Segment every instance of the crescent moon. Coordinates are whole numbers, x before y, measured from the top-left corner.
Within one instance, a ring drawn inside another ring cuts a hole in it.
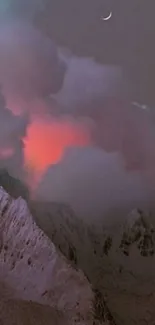
[[[106,17],[101,17],[101,19],[105,21],[109,20],[112,16],[112,12],[110,12],[110,14]]]

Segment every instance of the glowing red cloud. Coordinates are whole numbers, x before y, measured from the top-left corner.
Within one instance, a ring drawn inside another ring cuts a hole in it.
[[[36,179],[40,178],[44,171],[46,171],[49,166],[56,163],[62,159],[65,149],[72,146],[87,146],[90,142],[90,137],[88,129],[82,124],[73,120],[61,119],[57,120],[50,117],[48,117],[41,119],[34,119],[27,129],[27,135],[24,140],[24,146],[25,144],[24,153],[25,166],[30,171]]]

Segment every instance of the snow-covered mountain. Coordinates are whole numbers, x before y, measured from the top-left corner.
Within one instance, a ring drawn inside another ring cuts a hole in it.
[[[56,248],[51,241],[35,223],[29,211],[27,204],[21,197],[14,199],[0,186],[0,283],[2,283],[1,298],[1,303],[0,308],[4,310],[8,310],[9,303],[13,315],[17,314],[24,315],[24,311],[30,309],[34,314],[39,307],[36,303],[43,305],[51,306],[55,311],[59,309],[60,316],[56,322],[51,320],[51,324],[77,324],[81,325],[98,324],[114,324],[112,317],[109,322],[105,320],[109,313],[102,295],[98,291],[94,291],[82,272],[72,267]],[[13,324],[12,320],[4,322],[4,324]],[[9,298],[8,304],[4,303]],[[37,324],[45,324],[38,321]],[[27,302],[31,300],[31,305]],[[49,309],[46,306],[45,311]],[[27,317],[27,324],[29,323]]]
[[[50,317],[55,317],[60,325],[72,325],[78,314],[88,320],[79,320],[79,324],[93,324],[92,312],[99,319],[99,323],[123,325],[138,325],[145,324],[154,325],[155,313],[154,309],[155,299],[155,281],[154,277],[155,271],[155,228],[153,216],[146,212],[136,209],[130,213],[113,226],[106,227],[102,225],[98,227],[89,225],[78,218],[70,207],[64,204],[47,202],[28,202],[31,213],[30,213],[26,202],[20,198],[14,199],[1,188],[0,190],[0,291],[4,298],[0,307],[7,311],[8,305],[12,311],[12,319],[16,318],[21,319],[28,309],[36,315],[37,309],[37,325],[44,325],[44,308],[48,310]],[[80,268],[85,273],[86,279],[81,271],[76,271]],[[19,320],[14,323],[24,325]],[[50,324],[46,317],[46,325]],[[57,308],[60,312],[57,317]],[[95,290],[92,290],[90,282]],[[10,321],[6,324],[12,325]]]
[[[76,216],[70,208],[63,204],[44,202],[33,202],[31,208],[35,219],[37,223],[47,234],[66,257],[83,270],[92,284],[104,294],[106,294],[106,302],[115,320],[116,324],[125,325],[140,325],[148,321],[148,325],[153,325],[155,317],[154,305],[155,303],[155,280],[154,276],[155,272],[155,229],[152,216],[146,212],[136,209],[132,211],[119,223],[112,227],[107,228],[104,226],[97,227],[86,224]]]

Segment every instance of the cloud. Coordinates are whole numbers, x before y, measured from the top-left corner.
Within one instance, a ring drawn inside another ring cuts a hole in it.
[[[60,115],[68,114],[77,118],[86,118],[91,120],[94,127],[91,133],[92,139],[94,146],[100,147],[107,152],[119,152],[123,155],[126,162],[126,168],[138,170],[141,169],[145,170],[150,168],[154,168],[155,164],[155,160],[154,147],[155,143],[154,122],[152,111],[142,109],[132,104],[129,84],[124,75],[123,68],[116,66],[106,66],[96,63],[93,59],[87,58],[78,58],[70,54],[62,53],[67,63],[68,68],[66,74],[63,86],[59,93],[53,97],[57,100],[57,109],[55,114]]]
[[[90,106],[91,101],[97,99],[102,99],[106,97],[114,97],[129,98],[130,94],[130,89],[128,81],[125,77],[123,69],[121,66],[113,65],[103,65],[98,63],[92,58],[83,58],[77,57],[73,55],[68,51],[64,50],[59,50],[60,54],[64,61],[65,61],[68,68],[66,74],[63,86],[59,93],[55,96],[60,106],[63,106],[62,112],[65,112],[65,109],[72,114],[77,113],[77,111],[83,115],[89,113],[86,109]]]
[[[40,13],[40,11],[44,10],[45,6],[45,2],[41,0],[26,0],[28,1],[20,0],[6,0],[0,2],[0,15],[2,15],[1,19],[11,18],[20,18],[25,18],[30,21],[32,21],[35,16],[36,13]]]
[[[35,28],[29,23],[23,20],[16,19],[7,19],[9,20],[2,21],[0,25],[0,82],[7,100],[11,97],[10,102],[20,98],[27,101],[31,99],[45,97],[52,93],[56,93],[61,89],[66,69],[64,62],[59,57],[56,46],[54,45],[52,41]]]
[[[144,110],[132,104],[130,100],[130,96],[126,89],[128,84],[124,77],[122,68],[111,66],[104,66],[97,64],[94,60],[87,58],[76,58],[70,54],[66,60],[68,67],[62,89],[57,95],[52,96],[51,109],[51,114],[59,120],[63,117],[78,119],[89,122],[87,126],[90,133],[91,142],[81,149],[74,146],[71,150],[66,148],[61,160],[57,165],[50,167],[40,183],[37,193],[38,197],[47,200],[64,201],[72,205],[76,212],[83,217],[92,219],[108,215],[109,211],[123,210],[127,209],[127,211],[138,206],[152,206],[154,193],[155,175],[155,161],[154,148],[155,142],[154,123],[151,110]],[[53,96],[56,102],[55,111],[53,108]]]
[[[121,155],[117,153],[111,153],[109,154],[100,149],[88,147],[86,148],[74,148],[76,147],[67,150],[62,160],[56,165],[49,168],[38,188],[37,193],[38,198],[45,200],[50,200],[68,203],[73,207],[77,214],[88,220],[98,220],[107,216],[111,212],[121,211],[126,209],[129,210],[138,206],[145,206],[151,199],[149,189],[145,180],[139,172],[126,172],[123,159]]]
[[[5,165],[16,175],[29,173],[27,180],[32,189],[36,180],[40,182],[36,195],[46,200],[58,200],[70,203],[77,212],[83,216],[94,217],[101,216],[111,210],[116,208],[134,207],[151,201],[153,192],[155,157],[154,152],[155,136],[152,116],[150,112],[130,104],[130,88],[124,74],[123,68],[118,66],[107,66],[99,64],[92,58],[78,58],[62,49],[57,49],[53,42],[28,22],[17,19],[9,19],[0,23],[0,81],[9,107],[14,113],[6,109],[6,105],[2,105],[1,114],[0,146],[4,146],[0,164]],[[20,115],[15,117],[16,108],[20,108]]]
[[[50,165],[56,164],[62,159],[65,152],[66,148],[75,146],[84,147],[91,142],[88,125],[82,121],[69,117],[64,117],[54,118],[48,114],[44,114],[41,116],[35,115],[28,126],[26,134],[23,140],[24,142],[24,156],[25,166],[29,174],[31,175],[29,184],[31,189],[33,189],[32,182],[32,177],[34,182],[33,183],[36,188],[38,182],[42,176],[46,171]]]

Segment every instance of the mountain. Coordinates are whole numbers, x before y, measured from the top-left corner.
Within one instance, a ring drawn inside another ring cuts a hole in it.
[[[0,324],[9,325],[35,325],[33,324],[42,325],[69,325],[69,323],[65,316],[63,314],[51,307],[42,305],[34,302],[31,302],[19,300],[15,300],[11,299],[7,300],[2,299],[2,295],[0,301]]]
[[[130,252],[130,248],[131,250],[133,247],[138,250],[140,255],[145,257],[152,256],[154,255],[155,251],[155,229],[153,225],[148,221],[149,217],[149,216],[142,211],[138,209],[131,212],[128,217],[128,223],[126,227],[123,232],[121,241],[120,246],[120,248],[125,255],[129,256]]]
[[[89,282],[80,270],[73,268],[56,248],[52,242],[35,223],[29,211],[27,204],[21,197],[14,199],[0,186],[0,281],[2,288],[0,292],[0,308],[4,311],[0,315],[0,319],[5,324],[13,325],[13,317],[16,324],[30,324],[31,315],[36,318],[36,324],[45,324],[46,314],[49,314],[49,319],[51,316],[51,324],[68,324],[90,325],[101,324],[115,324],[106,305],[103,295],[97,290],[93,290]],[[23,317],[28,320],[23,320],[23,323],[19,320]],[[8,322],[6,317],[10,317]],[[47,319],[46,324],[50,324]],[[7,310],[10,309],[10,314]],[[40,317],[42,317],[43,323]]]
[[[37,202],[33,201],[31,204],[31,210],[36,222],[52,240],[55,244],[73,265],[81,268],[89,280],[106,298],[106,303],[112,314],[117,325],[140,325],[147,322],[150,325],[154,325],[155,313],[154,309],[155,299],[155,281],[154,277],[155,269],[155,228],[152,216],[146,212],[138,209],[133,210],[129,215],[124,216],[124,220],[114,226],[107,227],[103,225],[96,226],[87,224],[82,220],[77,217],[72,209],[66,205],[57,203],[43,202]]]
[[[33,286],[39,287],[39,281],[40,275],[29,273],[33,264],[30,259],[36,260],[36,254],[40,261],[44,254],[41,242],[36,241],[33,231],[28,230],[34,227],[35,223],[39,226],[39,233],[41,232],[40,227],[48,237],[48,246],[52,244],[56,249],[57,254],[69,265],[69,269],[75,272],[80,268],[84,273],[88,281],[85,280],[89,288],[91,282],[93,289],[92,295],[94,300],[93,307],[96,317],[103,321],[109,319],[110,324],[125,325],[138,325],[145,324],[154,325],[155,313],[154,309],[155,299],[155,281],[154,277],[155,271],[155,231],[154,216],[147,212],[136,209],[132,211],[114,225],[108,226],[104,224],[96,225],[91,225],[86,223],[75,215],[73,210],[68,205],[54,202],[28,201],[29,209],[24,201],[20,198],[14,200],[11,198],[16,207],[16,214],[11,207],[11,215],[15,213],[15,228],[10,224],[12,219],[8,216],[8,212],[0,210],[8,220],[8,224],[3,227],[3,229],[10,229],[9,233],[12,232],[11,246],[15,252],[18,245],[18,254],[14,252],[15,266],[11,249],[1,243],[0,247],[3,247],[3,255],[0,253],[0,261],[6,260],[6,254],[10,255],[4,264],[10,265],[11,270],[5,282],[4,272],[6,276],[4,266],[0,269],[3,270],[2,282],[7,284],[7,287],[12,290],[12,284],[15,280],[11,275],[20,271],[16,266],[19,262],[23,250],[26,255],[24,265],[19,267],[21,267],[24,278],[31,275],[35,279],[24,281],[17,285],[17,280],[13,287],[14,294],[8,299],[19,299],[24,304],[23,300],[33,300],[32,311],[36,303],[40,303],[42,307],[43,303],[49,305],[51,300],[53,301],[45,291],[44,303],[37,291],[34,298]],[[27,252],[26,238],[28,235],[36,248],[30,248],[31,252]],[[47,278],[48,285],[51,289],[51,284],[49,284],[49,274],[45,265],[42,271],[43,278]],[[12,240],[16,237],[15,233],[20,234],[20,240],[16,241],[16,246]],[[25,225],[21,227],[21,219],[30,220]],[[23,206],[23,201],[27,212],[21,213],[21,206]],[[65,291],[63,284],[67,282],[65,277],[61,283],[63,292]],[[32,283],[30,294],[28,283]],[[1,210],[3,201],[1,198],[0,202]],[[62,253],[66,258],[62,258]],[[59,304],[55,302],[55,307]],[[26,217],[19,218],[21,215]],[[37,270],[39,265],[37,261]],[[17,287],[19,292],[17,296]],[[61,294],[59,291],[59,298]]]

